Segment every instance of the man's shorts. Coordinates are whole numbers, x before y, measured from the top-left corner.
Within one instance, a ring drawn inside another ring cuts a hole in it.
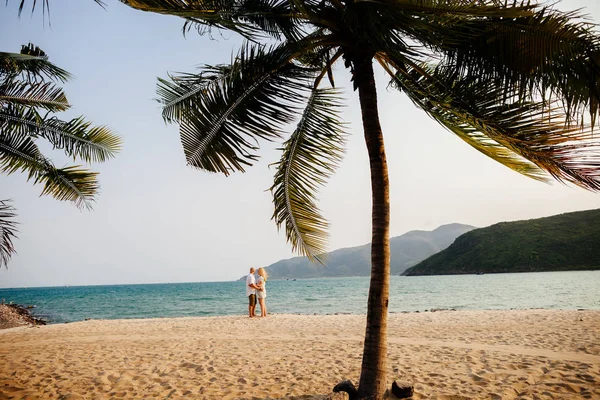
[[[256,304],[256,294],[252,294],[248,296],[249,298],[249,306],[255,306]]]

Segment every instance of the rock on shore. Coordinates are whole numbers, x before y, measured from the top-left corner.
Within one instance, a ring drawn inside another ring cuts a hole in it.
[[[15,304],[0,304],[0,329],[4,329],[16,327],[20,326],[33,325],[44,325],[45,323],[43,320],[37,319],[31,316],[31,315],[27,309]]]

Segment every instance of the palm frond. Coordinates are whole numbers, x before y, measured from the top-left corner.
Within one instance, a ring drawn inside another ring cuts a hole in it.
[[[5,135],[0,128],[0,171],[9,174],[20,171],[28,173],[28,180],[33,179],[35,185],[39,183],[45,184],[41,195],[50,195],[59,200],[73,201],[77,207],[90,208],[99,187],[96,178],[97,173],[91,172],[78,166],[72,166],[59,169],[55,167],[51,161],[42,155],[38,148],[29,136]]]
[[[326,251],[328,223],[321,215],[316,204],[316,194],[318,189],[333,172],[338,165],[343,155],[345,143],[345,133],[339,115],[340,105],[338,92],[332,89],[314,89],[303,115],[291,137],[285,142],[282,157],[278,163],[273,185],[271,189],[275,208],[273,218],[279,227],[285,225],[286,236],[292,247],[313,260],[323,262],[322,256]]]
[[[118,136],[114,135],[110,129],[104,126],[93,126],[81,116],[68,121],[63,121],[55,117],[46,120],[43,124],[31,126],[39,136],[44,138],[50,142],[55,148],[64,150],[66,154],[71,156],[75,159],[78,158],[88,163],[97,162],[103,162],[114,157],[121,148],[122,141]]]
[[[28,180],[46,172],[52,168],[52,163],[41,152],[38,147],[32,139],[26,135],[10,134],[6,134],[4,129],[0,129],[0,171],[7,174],[11,174],[17,172],[28,172]]]
[[[476,79],[481,82],[496,81],[510,88],[518,87],[520,96],[532,100],[540,97],[547,100],[561,99],[568,119],[580,123],[587,112],[594,126],[600,110],[600,43],[592,24],[586,22],[578,12],[564,12],[549,8],[537,8],[531,15],[514,18],[488,17],[483,18],[476,13],[464,18],[448,18],[444,15],[431,15],[423,17],[417,24],[408,25],[412,30],[411,37],[428,47],[436,54],[442,54],[442,64],[449,72],[471,80]]]
[[[544,180],[543,170],[559,181],[568,182],[592,190],[600,190],[600,144],[594,139],[590,128],[569,125],[565,115],[555,103],[523,101],[516,92],[506,94],[505,87],[488,83],[484,84],[476,80],[456,79],[440,70],[421,65],[413,65],[410,69],[397,71],[394,80],[419,108],[423,109],[433,118],[476,149],[508,167],[534,179]]]
[[[55,117],[41,117],[35,109],[16,106],[8,106],[0,110],[0,126],[5,134],[22,135],[30,136],[35,138],[40,137],[46,139],[57,149],[64,150],[67,155],[84,160],[86,162],[103,162],[112,157],[120,150],[121,144],[120,138],[112,133],[108,128],[102,126],[94,127],[82,117],[75,118],[69,121],[63,121]]]
[[[314,74],[313,70],[293,64],[288,45],[269,48],[246,44],[231,65],[205,66],[201,74],[196,75],[196,89],[189,85],[189,76],[180,81],[176,76],[168,83],[162,80],[159,84],[158,93],[165,108],[163,114],[166,120],[179,122],[183,147],[189,165],[209,171],[228,174],[235,170],[242,171],[259,157],[254,152],[258,147],[257,139],[272,140],[281,136],[281,127],[293,121],[298,102],[303,99],[302,93],[307,90],[307,83]]]
[[[71,75],[63,69],[56,66],[48,61],[48,56],[38,47],[30,43],[22,48],[21,53],[16,53],[0,52],[0,77],[4,76],[12,79],[17,76],[22,76],[25,81],[32,82],[42,80],[46,78],[57,81],[65,82],[71,78]]]
[[[9,103],[17,105],[23,105],[29,107],[39,107],[52,112],[58,112],[67,110],[70,106],[62,89],[57,87],[51,82],[22,82],[13,80],[0,83],[0,105]]]
[[[230,30],[239,34],[250,40],[254,40],[264,37],[265,35],[277,38],[285,37],[289,39],[296,39],[300,37],[302,32],[300,24],[297,23],[298,13],[293,12],[288,1],[282,0],[120,0],[127,5],[143,11],[172,15],[187,19],[183,28],[185,32],[193,26],[202,34],[208,32],[213,28]]]
[[[182,119],[183,115],[189,108],[194,107],[194,103],[199,100],[199,93],[203,94],[207,92],[208,86],[215,83],[216,77],[213,75],[209,75],[202,72],[198,74],[185,73],[173,74],[169,74],[168,79],[158,78],[157,93],[159,102],[162,106],[162,115],[165,122],[170,123],[178,122]]]
[[[16,217],[15,211],[11,204],[10,200],[0,200],[0,269],[3,266],[7,268],[8,263],[12,255],[16,253],[12,240],[17,238],[16,234],[17,230],[16,227],[17,223],[12,219]]]
[[[264,37],[270,37],[280,40],[283,38],[292,41],[298,40],[305,35],[302,25],[299,22],[301,15],[293,10],[288,0],[245,0],[241,1],[237,0],[233,5],[231,1],[217,0],[216,6],[221,7],[222,15],[226,15],[229,11],[227,18],[231,19],[229,26],[235,26],[238,33],[250,40],[255,40]],[[185,30],[193,25],[199,33],[204,33],[207,25],[203,18],[192,17],[187,19],[184,29]]]
[[[392,0],[354,0],[355,4],[368,3],[378,5],[382,11],[395,14],[400,13],[406,16],[417,17],[421,17],[430,16],[437,17],[441,16],[447,20],[457,17],[474,17],[517,18],[532,15],[534,10],[538,7],[537,1],[528,0],[514,1],[510,5],[504,0]]]
[[[194,103],[207,94],[210,86],[219,85],[218,81],[223,74],[229,74],[235,70],[233,66],[229,67],[225,65],[213,66],[205,65],[204,70],[198,74],[188,73],[169,74],[169,79],[158,78],[159,83],[157,88],[158,100],[163,106],[163,119],[169,123],[178,122],[185,111],[194,108]],[[299,41],[285,44],[279,47],[270,49],[260,48],[261,53],[271,52],[272,54],[267,61],[282,65],[292,64],[293,60],[306,67],[317,70],[326,68],[336,61],[340,56],[339,52],[334,55],[333,59],[328,61],[328,57],[332,50],[321,43],[328,41],[328,36],[320,29]],[[240,54],[232,61],[232,65],[238,62],[244,62],[245,55],[255,50],[247,44],[241,50]],[[253,65],[246,62],[247,68]],[[304,79],[304,73],[300,78]],[[273,66],[274,70],[278,68]]]
[[[71,166],[63,168],[50,170],[45,174],[38,176],[34,183],[43,183],[44,187],[41,195],[50,195],[56,199],[63,201],[68,201],[72,202],[79,208],[84,208],[91,209],[94,198],[99,189],[97,178],[98,173],[90,171],[79,166]]]

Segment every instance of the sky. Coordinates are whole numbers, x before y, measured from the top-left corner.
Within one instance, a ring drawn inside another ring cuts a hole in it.
[[[0,51],[19,52],[21,44],[34,43],[46,52],[52,62],[75,75],[64,87],[72,108],[63,118],[84,115],[96,125],[107,125],[124,140],[123,150],[114,159],[90,167],[99,173],[101,191],[92,211],[77,209],[73,204],[39,196],[43,187],[27,182],[25,174],[0,175],[0,199],[11,199],[18,215],[19,228],[15,254],[7,269],[0,269],[0,287],[18,287],[178,282],[223,281],[239,279],[251,267],[267,266],[279,260],[296,256],[272,220],[273,207],[270,191],[274,170],[269,164],[279,160],[278,143],[261,143],[260,161],[246,171],[228,177],[187,168],[176,125],[165,125],[156,99],[156,79],[170,72],[192,72],[204,64],[228,63],[242,41],[229,32],[216,32],[210,37],[191,32],[183,37],[181,19],[136,11],[114,0],[106,0],[106,11],[92,1],[51,0],[50,21],[40,6],[32,16],[28,11],[17,17],[18,0],[9,0],[7,7],[0,3]],[[387,88],[384,73],[376,71],[381,119],[389,164],[392,238],[412,230],[432,230],[446,223],[462,223],[482,228],[499,222],[537,218],[575,211],[600,208],[600,194],[556,183],[550,185],[526,178],[479,153],[418,110],[403,94]],[[352,92],[348,74],[340,67],[334,71],[337,85],[345,89],[346,105],[342,115],[350,133],[345,158],[335,175],[319,193],[319,208],[330,223],[330,250],[370,243],[371,227],[371,200],[368,159],[362,131],[357,95]],[[596,22],[600,22],[600,3],[595,0],[563,0],[557,7],[566,11],[580,8]],[[48,151],[58,166],[71,162],[61,155]]]

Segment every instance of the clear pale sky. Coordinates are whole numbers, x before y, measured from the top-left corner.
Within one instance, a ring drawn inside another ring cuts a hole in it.
[[[185,39],[181,34],[182,20],[132,10],[114,0],[107,0],[106,12],[92,1],[51,0],[51,27],[42,20],[41,5],[32,18],[28,11],[17,19],[17,0],[9,0],[8,8],[0,3],[0,50],[18,52],[21,44],[35,43],[49,55],[52,62],[72,73],[76,78],[65,85],[66,94],[73,108],[66,116],[84,115],[96,124],[109,126],[124,139],[124,149],[114,160],[91,167],[100,173],[101,192],[92,211],[79,211],[74,205],[38,195],[43,188],[27,182],[25,174],[0,175],[0,199],[12,198],[20,223],[15,255],[7,268],[0,270],[0,287],[215,281],[238,279],[252,266],[264,266],[295,255],[270,218],[273,211],[269,188],[275,171],[267,165],[279,159],[278,144],[263,144],[261,161],[244,173],[227,177],[187,168],[176,125],[164,125],[155,93],[156,77],[165,77],[168,71],[192,72],[198,65],[227,63],[241,42],[228,32],[202,37],[191,31]],[[380,115],[385,137],[391,180],[391,237],[416,229],[429,230],[454,222],[483,227],[502,221],[522,220],[600,207],[600,195],[557,183],[548,185],[524,177],[483,156],[415,108],[404,95],[386,88],[387,80],[379,70]],[[368,161],[361,126],[357,95],[351,91],[348,76],[340,66],[336,72],[336,85],[346,88],[348,106],[343,115],[351,133],[344,162],[320,194],[320,208],[331,224],[330,250],[369,243],[371,203]],[[600,4],[595,0],[564,0],[557,6],[565,11],[583,7],[592,20],[600,23]],[[59,154],[50,153],[58,165],[70,162]]]

